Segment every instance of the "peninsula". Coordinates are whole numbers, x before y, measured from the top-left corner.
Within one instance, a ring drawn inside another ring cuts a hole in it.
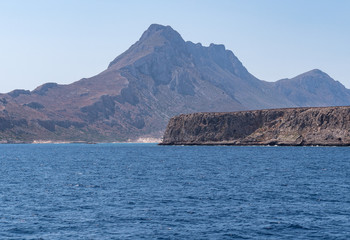
[[[161,145],[268,145],[291,146],[350,146],[350,106],[343,107],[291,108],[233,112],[227,113],[202,113],[184,114],[171,118],[166,129]]]

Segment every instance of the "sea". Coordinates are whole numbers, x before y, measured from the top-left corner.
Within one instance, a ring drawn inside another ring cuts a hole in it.
[[[120,143],[113,144],[13,144],[0,145],[0,239],[350,239],[350,147],[343,147],[203,146],[159,146],[155,144],[144,144]]]

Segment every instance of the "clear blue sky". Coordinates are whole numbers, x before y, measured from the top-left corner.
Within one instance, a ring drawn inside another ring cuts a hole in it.
[[[0,0],[0,73],[1,79],[0,92],[4,93],[17,88],[31,90],[45,82],[70,83],[85,77],[90,77],[104,70],[111,61],[139,39],[142,33],[153,23],[169,25],[179,32],[186,41],[201,42],[204,46],[213,43],[221,43],[234,52],[251,73],[262,80],[273,81],[283,78],[290,78],[314,68],[319,68],[350,88],[350,1],[346,0],[206,0],[178,0],[174,1],[156,0],[131,0],[125,1],[105,0]]]

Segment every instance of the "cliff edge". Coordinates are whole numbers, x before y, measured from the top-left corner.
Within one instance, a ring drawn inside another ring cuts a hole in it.
[[[171,118],[166,129],[161,145],[269,145],[292,146],[311,146],[315,145],[326,146],[350,146],[350,106],[344,107],[300,108],[273,109],[224,113],[202,113],[184,114]]]

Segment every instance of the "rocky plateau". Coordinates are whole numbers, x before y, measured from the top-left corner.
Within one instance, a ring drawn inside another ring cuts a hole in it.
[[[323,108],[298,108],[276,109],[234,112],[228,113],[197,113],[180,115],[172,118],[169,122],[163,138],[162,145],[269,145],[292,146],[350,146],[350,107],[325,107]]]

